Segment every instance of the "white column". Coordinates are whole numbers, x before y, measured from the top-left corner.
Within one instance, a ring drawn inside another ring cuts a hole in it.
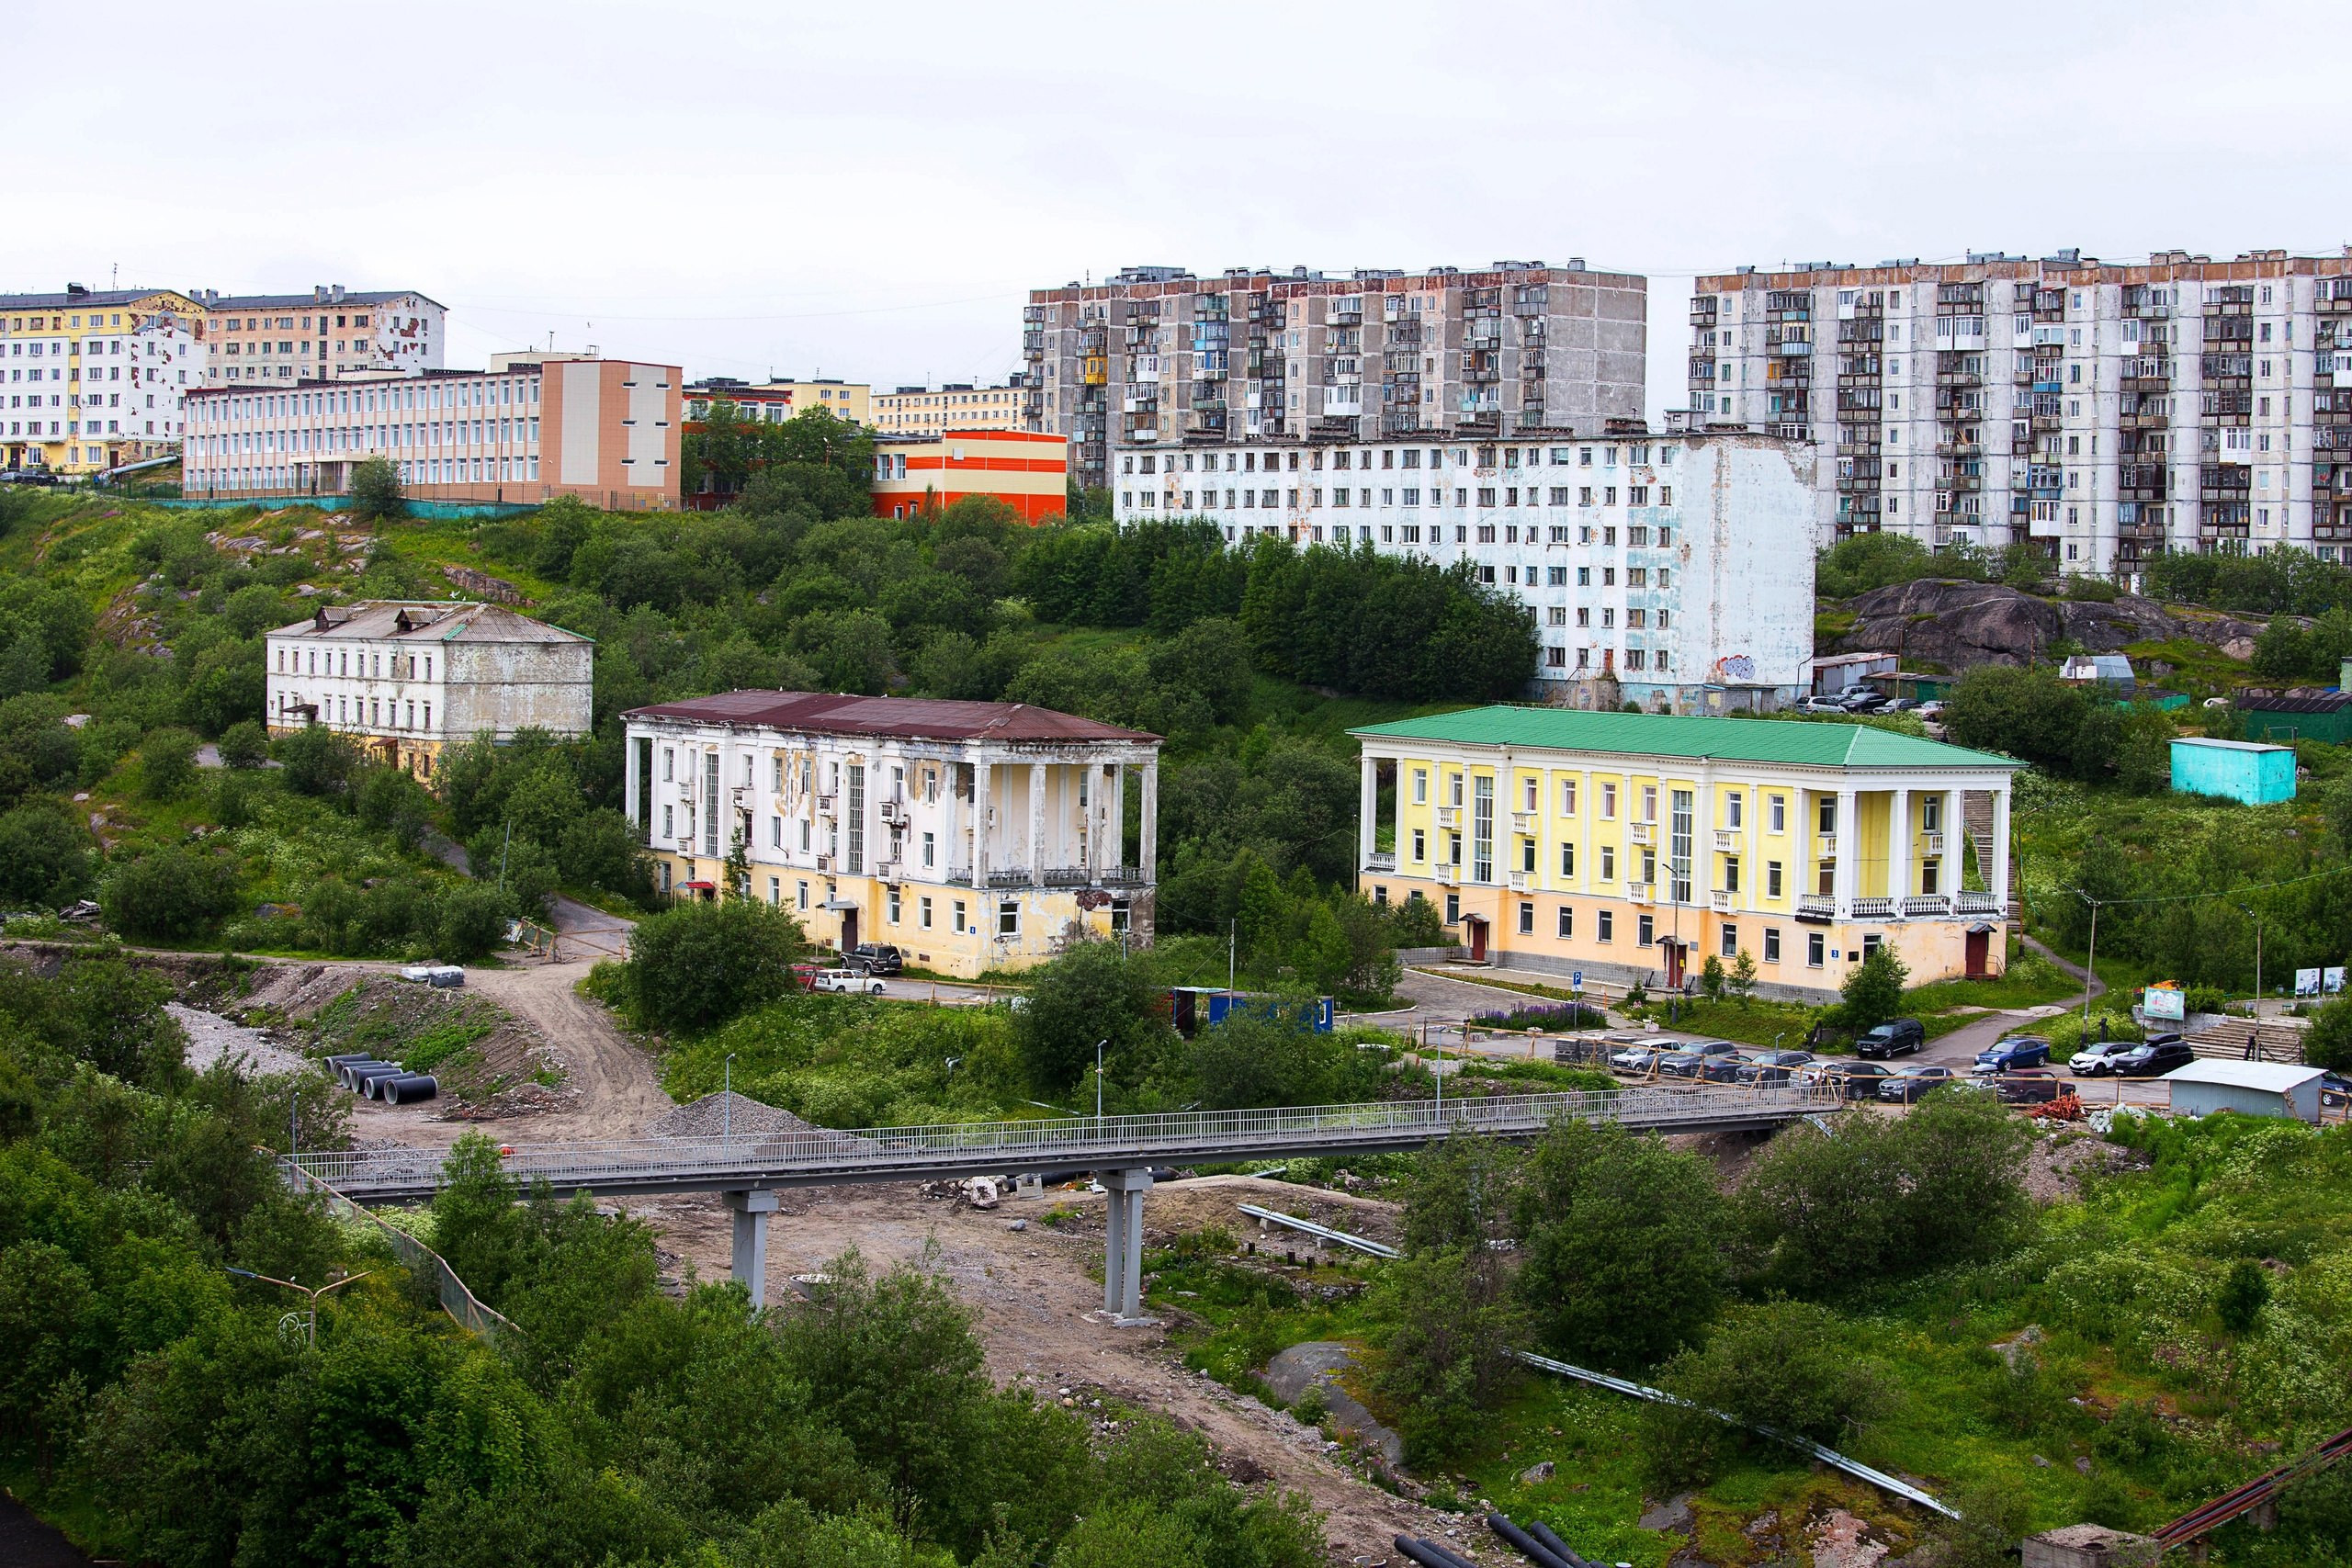
[[[971,809],[972,822],[972,847],[970,869],[975,891],[985,894],[989,863],[988,842],[991,762],[985,753],[978,753],[973,760],[974,787]]]
[[[2010,883],[2010,821],[2011,786],[2006,782],[1992,792],[1992,861],[1987,886],[1997,901],[1996,909],[2006,918]]]
[[[1834,884],[1836,906],[1834,919],[1851,919],[1851,905],[1858,889],[1859,826],[1856,791],[1849,788],[1838,791],[1836,817]]]
[[[1903,912],[1901,901],[1913,891],[1909,790],[1899,786],[1891,792],[1889,894],[1896,900],[1895,911],[1898,916]]]
[[[1105,857],[1100,863],[1114,871],[1123,863],[1124,849],[1125,782],[1127,771],[1125,763],[1115,763],[1110,780],[1106,804]]]
[[[639,764],[639,747],[637,739],[624,729],[624,814],[641,840],[645,830],[639,827],[639,794],[641,786]]]
[[[1408,840],[1405,819],[1408,799],[1407,768],[1405,758],[1393,759],[1395,797],[1393,813],[1392,841],[1396,869],[1401,873],[1407,864],[1406,854]]]
[[[1370,858],[1376,849],[1377,760],[1367,752],[1362,758],[1361,764],[1359,871],[1368,869],[1371,863]]]
[[[1139,833],[1138,863],[1139,874],[1147,884],[1156,885],[1156,863],[1158,794],[1158,761],[1156,755],[1143,765],[1139,801]]]
[[[1044,840],[1046,829],[1046,801],[1047,764],[1041,761],[1030,763],[1028,785],[1028,810],[1029,821],[1027,852],[1028,868],[1033,881],[1036,880],[1043,867]]]

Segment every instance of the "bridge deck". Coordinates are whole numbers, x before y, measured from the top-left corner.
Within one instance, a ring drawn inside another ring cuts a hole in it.
[[[1837,1109],[1837,1102],[1815,1089],[1786,1086],[1752,1089],[1628,1089],[1478,1099],[1437,1103],[1427,1101],[903,1127],[845,1132],[818,1129],[721,1139],[653,1139],[514,1145],[503,1164],[526,1184],[544,1179],[558,1194],[742,1191],[848,1182],[927,1179],[1016,1171],[1047,1174],[1409,1149],[1460,1128],[1517,1140],[1532,1139],[1563,1118],[1617,1122],[1637,1130],[1677,1133],[1771,1129],[1794,1119]],[[443,1183],[439,1151],[394,1148],[300,1155],[298,1163],[310,1174],[358,1203],[391,1203],[428,1199]]]

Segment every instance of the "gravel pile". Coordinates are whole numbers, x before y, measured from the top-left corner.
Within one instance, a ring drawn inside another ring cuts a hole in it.
[[[730,1131],[735,1135],[816,1131],[810,1123],[786,1111],[729,1092],[712,1094],[669,1111],[647,1125],[642,1135],[650,1138],[708,1139]]]
[[[180,1024],[188,1040],[184,1058],[190,1070],[202,1074],[222,1059],[231,1060],[239,1075],[246,1077],[314,1071],[307,1058],[273,1043],[264,1032],[241,1025],[216,1015],[175,1002],[165,1003],[165,1011]]]

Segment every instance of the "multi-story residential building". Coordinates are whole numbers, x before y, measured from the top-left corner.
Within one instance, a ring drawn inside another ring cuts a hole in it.
[[[1088,489],[1109,486],[1113,446],[1201,440],[1245,444],[1290,434],[1368,439],[1429,434],[1468,440],[1644,414],[1647,280],[1638,276],[1590,271],[1576,257],[1564,268],[1506,261],[1486,270],[1357,271],[1344,277],[1241,268],[1204,279],[1174,267],[1128,267],[1105,283],[1033,291],[1023,317],[1025,426],[1069,436],[1078,480]]]
[[[190,297],[164,288],[93,290],[71,284],[62,293],[0,296],[0,468],[69,475],[94,473],[166,454],[183,434],[183,395],[200,380],[199,308]]]
[[[830,379],[775,379],[756,383],[716,376],[692,383],[684,389],[686,417],[691,423],[705,419],[712,403],[724,400],[736,405],[745,418],[764,423],[781,423],[809,408],[821,408],[838,417],[862,424],[871,424],[873,395],[869,385]]]
[[[1159,738],[1031,705],[744,690],[626,714],[625,800],[655,854],[663,890],[708,897],[728,891],[728,857],[740,844],[749,873],[748,895],[792,908],[813,938],[848,949],[866,941],[898,945],[918,965],[961,976],[1039,964],[1076,941],[1124,932],[1141,942],[1152,937]],[[1137,776],[1140,815],[1136,862],[1124,864],[1126,779]]]
[[[901,386],[889,392],[875,394],[873,404],[875,427],[885,435],[926,436],[967,430],[1019,430],[1031,427],[1024,424],[1027,389],[1025,373],[1016,373],[1007,383],[990,386],[950,382],[935,389],[916,386]]]
[[[1833,998],[1854,965],[1881,944],[1898,952],[1915,983],[1997,974],[2005,967],[2009,803],[2015,761],[1868,727],[1494,706],[1355,729],[1363,748],[1359,883],[1375,902],[1430,898],[1476,959],[1611,984],[1684,985],[1710,956],[1754,958],[1763,994],[1817,1002]],[[1977,845],[1978,890],[1964,874],[1964,795],[1989,795],[1989,830]],[[1381,788],[1394,789],[1395,817],[1385,836],[1377,807]]]
[[[1119,522],[1205,516],[1238,544],[1260,533],[1306,545],[1351,546],[1472,566],[1481,582],[1525,604],[1543,643],[1532,688],[1555,703],[1613,708],[1627,701],[1684,712],[1775,707],[1806,690],[1814,608],[1814,453],[1806,444],[1755,432],[1673,430],[1652,435],[1637,422],[1610,422],[1589,434],[1526,432],[1498,443],[1430,434],[1414,439],[1264,439],[1240,449],[1218,444],[1117,448],[1111,500]]]
[[[1001,429],[923,437],[878,437],[875,446],[874,510],[876,516],[909,517],[941,508],[971,495],[989,496],[1007,503],[1033,525],[1065,513],[1068,499],[1069,442],[1059,435]]]
[[[2065,571],[2132,578],[2158,552],[2312,548],[2324,559],[2352,558],[2352,251],[2324,258],[2257,251],[2223,263],[2171,251],[2137,265],[2104,264],[2069,250],[2039,260],[1988,252],[1955,265],[1818,265],[1699,277],[1690,308],[1690,388],[1694,419],[1740,422],[1804,436],[1819,445],[1818,510],[1824,540],[1858,531],[1901,530],[1934,546],[2030,543]]]
[[[208,386],[295,383],[390,373],[414,376],[444,367],[447,307],[413,290],[351,291],[335,285],[316,287],[307,294],[224,295],[208,288],[196,297],[203,310],[200,331],[207,353],[205,381]]]
[[[537,622],[501,605],[470,603],[375,601],[318,608],[311,617],[266,635],[266,726],[275,735],[318,724],[348,735],[388,763],[429,780],[443,750],[484,734],[503,744],[527,728],[561,739],[584,738],[592,725],[592,639]]]
[[[501,355],[489,371],[453,371],[192,391],[181,482],[187,496],[288,500],[330,498],[348,493],[358,463],[378,456],[396,463],[408,495],[426,501],[522,502],[573,494],[612,510],[675,508],[680,495],[680,371],[674,367],[548,355]]]

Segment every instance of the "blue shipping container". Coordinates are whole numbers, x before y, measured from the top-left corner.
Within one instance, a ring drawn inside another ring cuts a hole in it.
[[[2296,794],[2295,754],[2290,747],[2198,738],[2184,738],[2170,741],[2171,787],[2177,792],[2221,796],[2252,806],[2293,799]]]

